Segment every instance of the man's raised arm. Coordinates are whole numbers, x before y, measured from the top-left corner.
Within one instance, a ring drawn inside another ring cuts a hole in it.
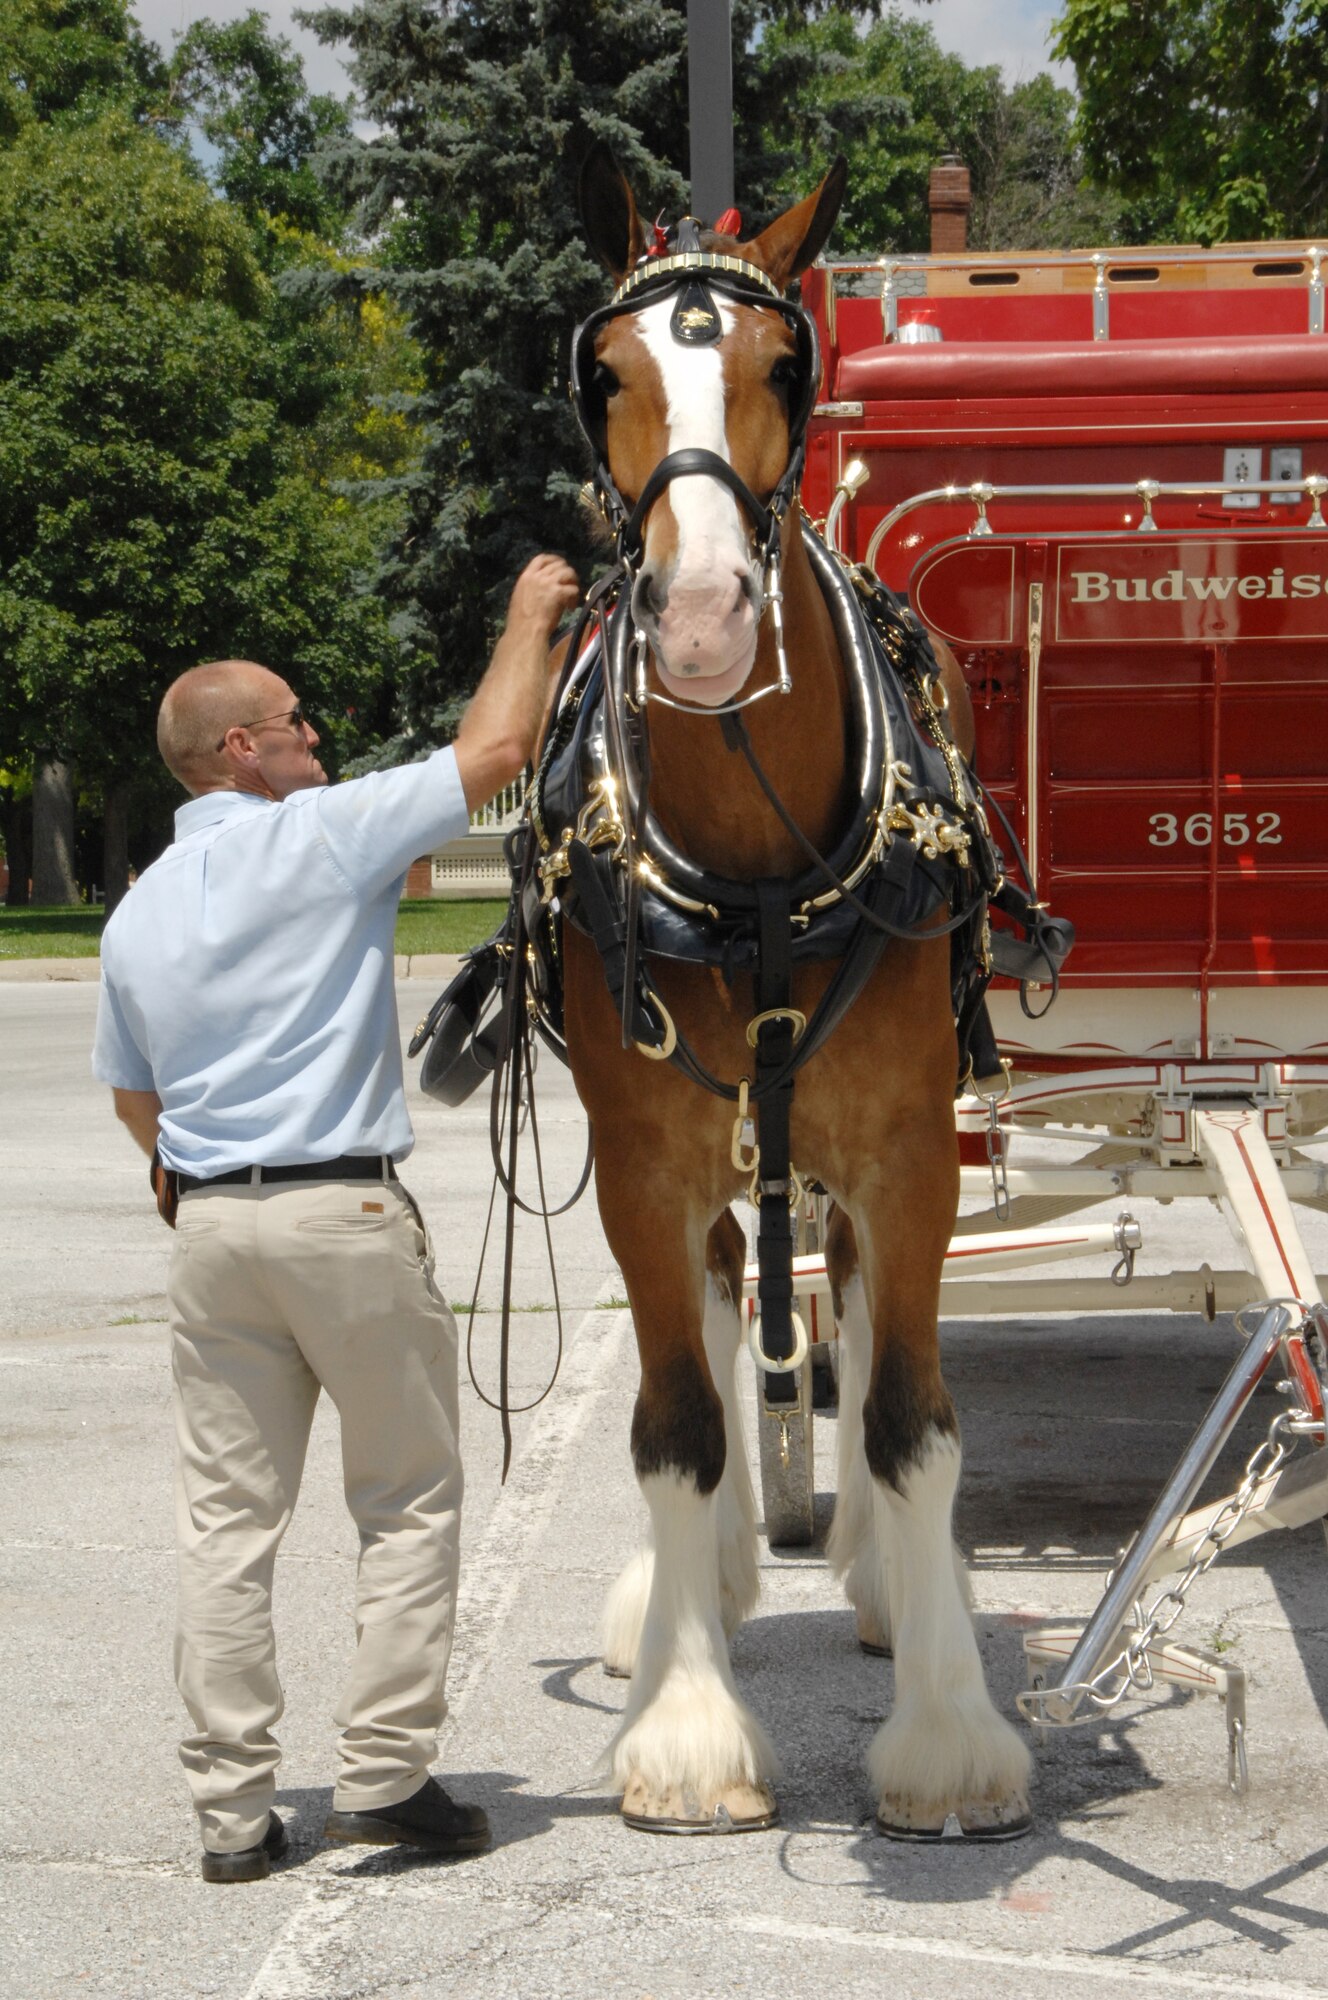
[[[549,680],[549,652],[552,634],[560,618],[578,602],[581,591],[574,571],[562,558],[547,553],[534,558],[522,572],[512,592],[506,625],[495,647],[489,667],[462,720],[453,748],[468,808],[475,811],[519,775],[532,754],[546,706]]]

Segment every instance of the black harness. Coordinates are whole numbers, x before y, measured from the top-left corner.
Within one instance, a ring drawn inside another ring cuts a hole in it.
[[[737,1106],[732,1159],[750,1178],[759,1217],[757,1251],[766,1401],[794,1403],[799,1330],[793,1314],[790,1123],[795,1077],[861,994],[890,938],[949,934],[961,1084],[1000,1070],[983,998],[995,969],[1054,982],[1073,935],[1009,882],[974,777],[950,741],[938,666],[926,633],[911,612],[865,572],[840,561],[802,521],[804,546],[833,623],[849,693],[854,812],[830,854],[821,856],[790,819],[756,757],[737,704],[709,712],[806,855],[806,866],[791,879],[731,880],[702,867],[671,840],[652,813],[643,645],[632,620],[632,590],[648,511],[673,479],[701,474],[720,479],[752,518],[758,556],[778,595],[779,539],[799,481],[820,366],[814,322],[752,264],[701,247],[695,223],[680,224],[669,254],[645,261],[573,335],[571,396],[595,455],[594,492],[617,541],[618,566],[591,591],[568,649],[558,701],[511,858],[514,888],[505,930],[475,957],[469,992],[505,973],[504,1030],[492,1056],[507,1067],[509,1107],[518,1104],[531,1029],[564,1057],[562,932],[568,922],[594,941],[624,1040]],[[778,313],[794,331],[798,368],[790,399],[790,454],[785,473],[767,501],[755,496],[726,461],[705,450],[668,454],[630,507],[614,483],[604,452],[604,395],[595,378],[594,337],[611,319],[673,295],[672,334],[683,343],[715,343],[724,332],[713,295]],[[670,1014],[651,967],[665,960],[718,966],[727,980],[750,973],[755,987],[751,1074],[735,1080],[713,1075]],[[832,960],[836,969],[809,1019],[791,1007],[794,968]],[[994,960],[988,904],[1003,908],[1029,935],[1017,967]],[[448,1023],[445,995],[411,1048]]]
[[[626,697],[632,630],[628,590],[593,608],[593,627],[569,653],[564,692],[528,797],[526,882],[522,933],[539,1033],[562,1049],[562,926],[569,922],[593,941],[627,1041],[738,1107],[755,1125],[755,1150],[734,1160],[753,1172],[763,1352],[776,1367],[766,1376],[768,1402],[795,1399],[796,1377],[776,1365],[794,1354],[789,1128],[795,1077],[860,995],[891,937],[916,937],[924,925],[951,936],[952,988],[961,1044],[961,1078],[1000,1071],[982,1000],[993,970],[987,903],[998,898],[1031,923],[1028,902],[1008,883],[974,782],[948,739],[935,658],[913,614],[860,572],[848,572],[803,522],[807,551],[831,612],[848,678],[856,775],[854,813],[830,855],[809,854],[805,869],[795,877],[753,881],[716,876],[676,847],[649,809],[645,720]],[[751,1074],[741,1080],[717,1077],[698,1056],[660,993],[653,967],[664,960],[718,966],[727,980],[749,973],[755,984]],[[792,1008],[793,973],[799,964],[830,961],[835,969],[816,1009],[805,1019]],[[719,720],[729,745],[763,777],[740,716]]]

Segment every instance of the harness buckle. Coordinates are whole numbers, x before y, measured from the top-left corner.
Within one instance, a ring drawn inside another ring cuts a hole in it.
[[[806,1196],[806,1183],[791,1164],[787,1181],[778,1180],[764,1181],[759,1176],[759,1146],[754,1151],[754,1160],[747,1198],[751,1207],[759,1212],[762,1199],[765,1195],[777,1196],[785,1193],[791,1211],[796,1211]]]
[[[789,1020],[793,1027],[793,1039],[795,1043],[800,1039],[807,1026],[807,1016],[798,1009],[777,1007],[758,1013],[748,1023],[746,1033],[747,1045],[755,1051],[757,1047],[761,1028],[764,1024],[783,1019]]]
[[[792,1373],[800,1368],[809,1351],[809,1342],[804,1322],[797,1311],[793,1311],[791,1317],[794,1340],[793,1352],[785,1359],[773,1358],[765,1352],[762,1342],[762,1323],[759,1313],[754,1317],[749,1327],[747,1338],[748,1347],[758,1371],[775,1374]]]

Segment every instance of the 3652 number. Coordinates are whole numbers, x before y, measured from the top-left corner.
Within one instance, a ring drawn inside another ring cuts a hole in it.
[[[1189,815],[1182,822],[1177,814],[1163,812],[1149,816],[1149,844],[1161,847],[1184,843],[1194,847],[1205,847],[1211,845],[1214,835],[1212,813],[1200,812]],[[1240,848],[1247,844],[1276,845],[1282,842],[1280,813],[1266,811],[1250,816],[1242,812],[1229,812],[1222,815],[1220,838],[1223,845]]]

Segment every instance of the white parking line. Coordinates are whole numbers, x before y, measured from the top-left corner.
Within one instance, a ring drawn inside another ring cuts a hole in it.
[[[734,1912],[726,1920],[735,1928],[763,1938],[777,1938],[825,1947],[835,1945],[856,1950],[1013,1970],[1025,1975],[1033,1969],[1072,1981],[1138,1981],[1151,1987],[1214,1996],[1230,1996],[1230,2000],[1324,2000],[1328,1986],[1309,1986],[1282,1980],[1224,1978],[1212,1973],[1184,1973],[1161,1966],[1154,1960],[1130,1960],[1070,1952],[1047,1952],[965,1944],[953,1941],[782,1920],[771,1917],[750,1918]]]

